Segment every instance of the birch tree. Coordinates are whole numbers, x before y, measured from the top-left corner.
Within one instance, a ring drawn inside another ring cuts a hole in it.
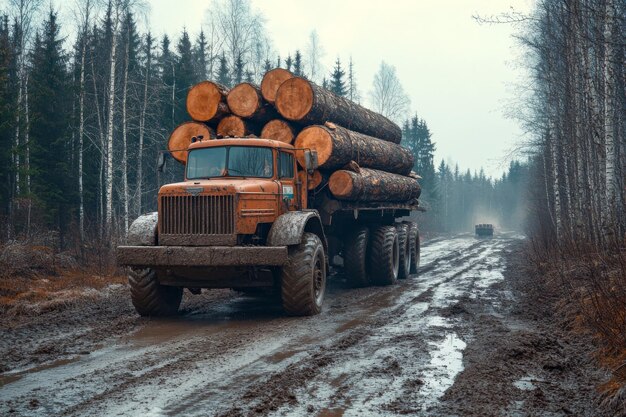
[[[397,76],[395,67],[388,64],[384,61],[382,61],[378,71],[374,77],[373,88],[370,94],[371,104],[374,110],[382,114],[392,120],[398,121],[405,117],[410,107],[410,100],[408,96],[405,92]]]

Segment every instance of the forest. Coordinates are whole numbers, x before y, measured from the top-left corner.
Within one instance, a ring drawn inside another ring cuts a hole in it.
[[[0,27],[0,108],[3,123],[0,127],[0,210],[2,241],[20,239],[36,243],[43,239],[57,250],[108,248],[123,240],[130,223],[141,213],[155,210],[158,186],[182,178],[182,170],[171,160],[165,174],[157,174],[155,163],[172,129],[188,118],[184,104],[189,87],[208,78],[230,87],[244,81],[259,83],[262,75],[271,68],[282,67],[316,82],[335,93],[360,103],[364,100],[356,81],[356,64],[349,58],[346,66],[338,56],[330,72],[322,72],[320,60],[324,51],[316,31],[312,31],[306,46],[281,56],[266,35],[262,19],[246,0],[221,1],[212,9],[207,24],[194,40],[183,27],[177,39],[139,30],[137,20],[144,11],[141,4],[126,0],[111,0],[102,4],[92,0],[82,0],[69,7],[75,18],[75,37],[63,38],[65,22],[59,21],[59,11],[39,0],[12,0],[8,9],[3,11]],[[443,162],[436,170],[434,159],[435,144],[426,121],[409,114],[410,102],[392,65],[382,62],[368,95],[370,108],[402,124],[405,144],[415,155],[415,170],[423,177],[423,205],[431,211],[423,226],[431,231],[471,230],[472,222],[485,217],[497,221],[501,213],[510,213],[511,196],[519,195],[518,183],[522,166],[514,162],[510,172],[495,181],[481,173],[464,172]],[[520,222],[506,217],[501,226],[518,227]]]

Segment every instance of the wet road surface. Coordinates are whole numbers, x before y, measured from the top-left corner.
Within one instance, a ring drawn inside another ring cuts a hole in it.
[[[144,321],[137,329],[116,338],[90,353],[5,375],[0,390],[0,415],[122,415],[163,416],[264,415],[287,416],[315,415],[326,416],[397,415],[401,414],[436,415],[439,400],[463,368],[463,352],[473,335],[463,330],[462,315],[449,314],[460,298],[490,298],[487,288],[503,279],[504,261],[501,252],[517,241],[518,236],[506,235],[480,241],[469,234],[423,243],[420,273],[394,287],[348,289],[339,275],[330,282],[322,315],[306,318],[284,317],[275,299],[240,295],[230,295],[185,307],[185,313],[177,319]]]

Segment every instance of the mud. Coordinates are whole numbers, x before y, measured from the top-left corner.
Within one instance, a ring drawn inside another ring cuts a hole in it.
[[[382,416],[405,415],[436,416],[601,416],[594,404],[595,388],[606,376],[596,368],[588,353],[593,349],[587,335],[572,336],[552,312],[552,303],[524,273],[520,263],[520,238],[512,234],[480,241],[468,235],[430,240],[422,244],[422,266],[419,274],[393,287],[349,289],[340,273],[330,279],[324,313],[310,318],[285,318],[274,295],[261,294],[252,296],[228,290],[210,291],[198,296],[185,295],[181,317],[167,320],[144,320],[135,316],[125,287],[111,289],[106,296],[38,316],[16,320],[1,318],[0,415],[45,416],[49,415],[254,416]]]

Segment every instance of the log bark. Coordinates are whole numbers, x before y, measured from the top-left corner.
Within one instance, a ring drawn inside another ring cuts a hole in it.
[[[252,135],[258,136],[259,130],[259,125],[252,122],[233,115],[222,118],[217,126],[217,133],[218,137],[244,137]]]
[[[214,82],[208,81],[203,81],[191,87],[187,95],[186,102],[186,109],[191,118],[196,121],[206,122],[212,119],[222,117],[230,113],[227,105],[226,98],[229,92],[228,88]]]
[[[261,83],[261,92],[264,99],[269,103],[274,103],[276,98],[276,94],[278,90],[282,83],[289,79],[295,77],[292,73],[285,69],[281,68],[275,68],[275,69],[268,71],[264,76]]]
[[[421,192],[421,188],[418,182],[412,178],[382,171],[364,168],[361,168],[359,173],[345,170],[340,170],[333,173],[329,180],[329,187],[332,194],[335,198],[343,200],[368,202],[383,201],[389,201],[400,202],[413,200],[419,198]]]
[[[295,138],[294,147],[301,149],[309,149],[317,151],[319,168],[327,170],[339,169],[354,160],[360,167],[379,169],[403,175],[408,175],[413,167],[414,158],[410,151],[396,144],[379,140],[373,137],[336,126],[334,130],[326,126],[315,125],[306,128]],[[304,165],[303,152],[298,152],[298,162]]]
[[[187,149],[192,142],[193,137],[199,138],[201,135],[203,140],[215,138],[215,134],[212,129],[207,126],[203,123],[197,122],[185,122],[177,127],[171,134],[168,140],[168,149],[173,158],[182,163],[185,164],[187,160]]]
[[[227,103],[231,113],[237,116],[259,122],[266,122],[279,116],[274,107],[263,99],[260,88],[254,84],[248,83],[241,83],[231,89],[227,96]]]
[[[280,119],[274,119],[265,124],[261,132],[261,137],[276,140],[287,143],[293,143],[293,142],[297,133],[297,131],[292,124]]]
[[[303,124],[323,124],[327,121],[331,121],[352,130],[387,141],[399,144],[403,135],[400,127],[385,117],[361,106],[345,98],[336,95],[327,90],[299,77],[295,77],[284,81],[277,92],[275,104],[278,111],[284,118]]]

